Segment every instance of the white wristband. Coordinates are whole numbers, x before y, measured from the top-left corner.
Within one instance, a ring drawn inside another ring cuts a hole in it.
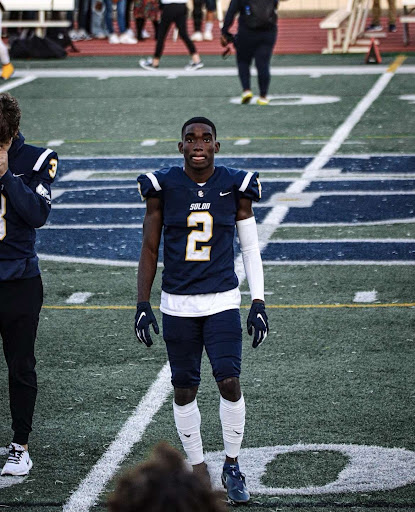
[[[236,223],[245,270],[246,275],[251,295],[252,300],[257,299],[264,300],[264,279],[262,262],[259,245],[256,221],[254,215],[252,217],[238,221]]]

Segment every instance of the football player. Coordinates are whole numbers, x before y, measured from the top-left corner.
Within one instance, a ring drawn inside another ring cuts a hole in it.
[[[150,324],[158,335],[159,329],[149,302],[151,290],[156,271],[160,240],[163,231],[164,245],[164,266],[162,282],[161,310],[163,314],[163,334],[171,367],[174,390],[173,412],[178,434],[194,471],[207,475],[200,431],[201,418],[196,398],[200,379],[201,358],[204,347],[208,355],[220,394],[220,416],[226,457],[221,478],[231,502],[246,503],[250,497],[238,461],[245,426],[245,404],[239,381],[241,368],[242,334],[239,309],[241,298],[234,266],[234,243],[235,225],[237,230],[252,301],[247,324],[249,335],[254,329],[253,346],[257,347],[268,335],[268,322],[265,310],[263,271],[252,201],[258,201],[262,195],[257,173],[214,165],[215,154],[219,152],[220,144],[216,139],[216,127],[208,118],[196,117],[184,123],[178,148],[184,157],[184,168],[177,166],[138,176],[139,191],[147,203],[143,229],[143,240],[138,270],[138,300],[135,324],[136,335],[146,346],[151,346]]]
[[[10,405],[14,435],[10,445],[8,458],[0,475],[26,475],[33,465],[28,451],[28,440],[32,427],[32,421],[37,391],[34,348],[36,334],[43,297],[42,283],[35,248],[35,229],[45,224],[51,208],[51,193],[50,186],[57,172],[58,158],[54,151],[25,144],[25,140],[19,129],[21,113],[17,100],[7,93],[2,93],[0,97],[0,310],[0,330],[9,376]]]

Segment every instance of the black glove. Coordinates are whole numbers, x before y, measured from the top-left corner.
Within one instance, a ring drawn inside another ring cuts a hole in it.
[[[153,343],[150,334],[150,324],[152,324],[155,333],[159,335],[159,328],[155,317],[152,310],[149,302],[138,302],[137,305],[137,309],[135,317],[135,329],[136,335],[139,341],[143,343],[149,348]]]
[[[248,316],[247,322],[247,326],[248,334],[251,336],[254,328],[254,334],[252,346],[255,348],[259,346],[263,342],[267,336],[269,331],[268,320],[267,315],[265,311],[265,304],[258,302],[253,302]]]

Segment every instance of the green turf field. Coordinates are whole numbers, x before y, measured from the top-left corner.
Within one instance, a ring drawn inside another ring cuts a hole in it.
[[[38,234],[45,293],[37,344],[39,391],[30,451],[35,465],[28,478],[0,478],[0,508],[17,512],[74,512],[103,509],[121,471],[143,460],[158,440],[165,440],[180,449],[172,415],[172,396],[162,336],[148,349],[137,342],[133,330],[136,273],[143,212],[134,191],[136,175],[155,168],[166,157],[178,157],[177,142],[182,122],[195,115],[205,115],[215,121],[222,146],[219,155],[251,169],[260,169],[265,199],[256,209],[265,271],[265,286],[271,331],[265,343],[255,351],[244,332],[244,356],[241,380],[247,405],[247,420],[241,462],[253,500],[240,511],[398,511],[415,511],[415,376],[413,371],[415,314],[415,151],[415,57],[400,61],[390,54],[381,66],[363,66],[361,56],[287,56],[274,58],[270,107],[242,106],[230,101],[240,95],[233,61],[208,56],[203,75],[186,76],[182,70],[186,58],[165,58],[159,75],[145,76],[133,58],[80,58],[57,62],[19,62],[17,76],[0,87],[17,97],[23,110],[22,131],[29,142],[54,148],[61,160],[50,221]],[[202,436],[213,480],[218,485],[222,453],[218,394],[206,359],[198,401],[202,416]],[[0,357],[0,446],[10,441],[6,364]],[[237,256],[243,302],[241,313],[244,326],[250,304],[247,285]],[[70,304],[67,300],[77,291],[91,294],[81,304]],[[159,305],[161,267],[153,288],[152,304]]]

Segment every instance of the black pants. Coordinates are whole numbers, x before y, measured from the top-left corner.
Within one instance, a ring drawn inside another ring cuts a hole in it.
[[[206,6],[206,10],[209,12],[216,12],[216,0],[193,0],[193,11],[194,31],[201,31],[203,17],[203,13],[202,9],[204,3]]]
[[[243,90],[251,89],[251,83],[250,66],[253,59],[255,59],[255,65],[257,69],[259,90],[261,96],[266,96],[267,94],[270,82],[270,63],[274,46],[277,38],[277,29],[263,31],[259,30],[252,30],[240,27],[237,34],[235,42],[238,71],[240,80]]]
[[[29,435],[32,429],[32,421],[37,392],[37,380],[35,368],[36,362],[34,354],[34,347],[40,312],[43,300],[43,290],[41,276],[32,278],[0,282],[0,332],[3,342],[3,348],[8,368],[10,407],[12,419],[12,429],[14,433],[13,442],[20,444],[27,444]]]
[[[187,9],[186,4],[177,4],[173,3],[163,5],[161,12],[161,17],[158,34],[156,48],[154,56],[156,58],[160,58],[163,52],[166,37],[169,29],[172,23],[175,23],[178,29],[180,38],[182,39],[191,55],[195,54],[196,50],[195,46],[189,37],[187,30]]]

